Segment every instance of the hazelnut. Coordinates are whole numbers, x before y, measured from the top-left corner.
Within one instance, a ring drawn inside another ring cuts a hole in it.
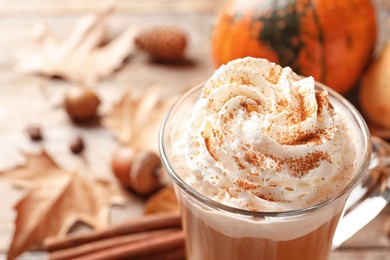
[[[117,151],[114,152],[111,162],[111,167],[114,174],[121,183],[123,185],[127,187],[130,187],[130,172],[131,168],[134,158],[136,152],[133,148],[124,146],[126,147],[120,147]]]
[[[64,107],[66,111],[71,118],[75,120],[83,120],[92,118],[96,115],[97,109],[100,104],[100,100],[95,93],[88,89],[81,87],[70,87],[65,91],[64,102]]]
[[[84,149],[85,146],[84,143],[83,139],[79,136],[77,136],[71,141],[70,145],[70,149],[72,153],[77,154],[81,153]]]
[[[28,134],[30,139],[33,141],[41,141],[43,139],[41,129],[39,126],[35,125],[29,125],[26,129],[27,134]]]
[[[161,167],[161,162],[158,156],[154,152],[148,151],[143,151],[135,150],[129,147],[122,147],[114,153],[111,163],[112,170],[114,174],[121,183],[123,185],[131,189],[139,195],[147,195],[157,190],[160,184],[160,177],[157,170]]]
[[[161,162],[159,157],[154,152],[148,151],[139,151],[135,156],[131,171],[130,177],[130,181],[131,187],[137,193],[142,195],[146,195],[151,193],[157,190],[160,184],[159,177],[160,177],[157,170],[161,167]]]
[[[135,38],[135,44],[141,49],[145,51],[149,54],[151,58],[157,61],[170,62],[180,60],[184,55],[185,49],[187,45],[187,38],[186,34],[183,30],[176,27],[170,26],[156,26],[158,27],[153,27],[140,32]]]

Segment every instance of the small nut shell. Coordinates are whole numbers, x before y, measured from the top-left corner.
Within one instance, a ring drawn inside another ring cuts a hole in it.
[[[161,161],[159,157],[154,152],[148,151],[139,151],[135,156],[130,174],[130,185],[132,189],[136,192],[141,195],[147,195],[155,191],[159,188],[160,184],[160,179],[158,174],[158,170],[161,166]]]
[[[28,134],[30,139],[33,141],[41,141],[43,139],[42,134],[41,128],[37,125],[29,125],[26,130],[27,134]]]
[[[136,153],[136,152],[137,151],[130,147],[120,147],[117,151],[114,152],[111,162],[111,167],[114,174],[121,183],[123,185],[130,188],[131,187],[130,182],[130,174]]]
[[[77,136],[73,138],[70,143],[70,149],[73,154],[79,154],[84,151],[85,146],[84,142],[81,136]]]
[[[69,116],[73,119],[78,120],[82,120],[89,119],[95,116],[99,105],[100,105],[100,100],[95,93],[88,89],[80,87],[71,87],[66,90],[64,98],[64,107]]]
[[[158,27],[153,27],[140,32],[135,38],[135,44],[141,49],[147,52],[155,61],[171,62],[179,60],[183,58],[184,54],[187,44],[187,38],[186,34],[183,30],[173,26],[156,26]]]

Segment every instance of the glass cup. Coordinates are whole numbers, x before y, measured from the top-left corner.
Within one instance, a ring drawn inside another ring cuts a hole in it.
[[[301,209],[282,212],[255,212],[236,208],[224,205],[213,200],[198,192],[184,181],[181,177],[182,171],[190,171],[185,164],[185,157],[174,152],[174,143],[178,134],[186,128],[186,122],[190,119],[194,105],[199,98],[203,84],[196,86],[181,97],[174,105],[168,113],[162,124],[159,140],[159,147],[162,161],[170,177],[180,205],[183,226],[186,236],[186,252],[188,260],[246,259],[287,260],[323,260],[328,259],[332,248],[336,247],[357,231],[379,213],[388,203],[390,199],[390,188],[382,185],[386,181],[384,172],[388,170],[390,150],[388,144],[377,138],[371,138],[366,124],[356,108],[340,95],[320,83],[316,83],[317,90],[327,88],[332,105],[348,119],[355,129],[356,139],[359,149],[356,159],[356,165],[354,177],[343,191],[331,198],[316,205]],[[336,228],[343,232],[337,232],[335,237]]]

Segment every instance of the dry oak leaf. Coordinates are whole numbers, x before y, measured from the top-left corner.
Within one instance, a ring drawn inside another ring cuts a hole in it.
[[[84,223],[94,228],[103,227],[108,224],[109,211],[112,205],[123,203],[125,197],[121,190],[105,181],[88,179],[76,173],[59,168],[50,156],[43,150],[39,155],[29,154],[25,154],[26,158],[26,164],[11,169],[0,173],[0,180],[6,180],[10,181],[18,188],[26,189],[28,194],[18,202],[15,207],[17,214],[15,222],[15,229],[10,247],[8,253],[7,259],[14,259],[19,255],[25,251],[34,248],[42,248],[44,238],[66,234],[73,225],[79,221]]]
[[[128,92],[124,94],[119,102],[114,105],[112,109],[102,121],[102,124],[113,132],[115,136],[122,144],[131,146],[137,149],[150,150],[158,153],[158,135],[161,124],[164,117],[167,112],[177,98],[177,96],[175,95],[163,98],[161,93],[165,90],[160,86],[150,86],[139,98],[135,98]]]
[[[179,207],[178,202],[176,198],[175,193],[172,187],[171,186],[167,186],[155,194],[150,197],[147,201],[144,208],[144,215],[146,215],[165,212],[172,212],[179,211]]]
[[[65,40],[58,39],[49,29],[45,24],[41,23],[36,25],[32,31],[32,41],[29,46],[20,51],[16,70],[25,73],[40,74],[48,77],[57,76],[75,83],[84,84],[92,84],[101,78],[108,77],[121,67],[124,61],[135,48],[133,43],[137,29],[131,27],[124,31],[114,39],[107,43],[108,20],[109,16],[114,10],[114,4],[111,2],[95,13],[84,17],[78,22]]]

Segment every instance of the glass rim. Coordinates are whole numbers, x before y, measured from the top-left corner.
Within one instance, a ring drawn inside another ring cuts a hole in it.
[[[315,80],[315,87],[324,89],[328,91],[330,97],[337,99],[343,107],[347,108],[361,130],[364,139],[363,142],[366,151],[362,158],[363,161],[359,169],[355,171],[355,175],[344,189],[334,196],[316,204],[306,207],[292,210],[282,211],[254,211],[238,208],[224,204],[214,200],[199,192],[194,188],[185,182],[176,172],[167,155],[164,142],[166,131],[166,125],[171,117],[173,112],[183,101],[203,87],[206,82],[206,80],[185,92],[171,107],[168,111],[163,120],[160,128],[158,140],[158,145],[161,161],[171,180],[175,182],[180,188],[193,198],[194,198],[199,202],[215,209],[224,211],[235,214],[238,214],[254,218],[275,217],[288,217],[297,216],[314,212],[326,207],[350,194],[355,189],[365,176],[368,171],[368,167],[370,163],[372,149],[368,127],[360,112],[345,98],[334,90]]]

